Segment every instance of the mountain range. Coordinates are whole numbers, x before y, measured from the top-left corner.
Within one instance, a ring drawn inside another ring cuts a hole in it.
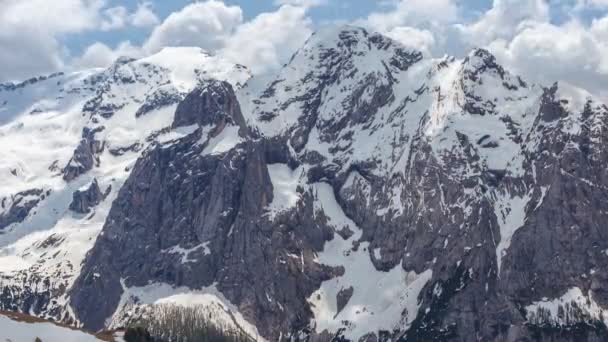
[[[243,331],[256,340],[337,341],[603,341],[608,339],[608,187],[608,107],[588,92],[562,82],[541,86],[503,68],[489,51],[477,48],[463,58],[430,58],[385,36],[356,27],[344,26],[318,30],[275,75],[253,76],[247,69],[195,48],[168,48],[143,59],[121,58],[108,68],[55,74],[0,86],[0,310],[23,312],[95,331],[122,327],[144,315],[154,315],[162,305],[197,306],[211,321]]]

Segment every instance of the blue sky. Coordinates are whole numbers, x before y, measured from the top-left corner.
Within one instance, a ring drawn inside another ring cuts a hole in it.
[[[373,11],[391,6],[378,0],[330,0],[323,6],[315,7],[310,10],[310,16],[317,25],[334,21],[349,21],[363,18]],[[149,33],[150,29],[130,29],[126,32],[117,31],[109,32],[93,32],[66,36],[64,42],[75,53],[82,52],[91,42],[100,41],[110,45],[116,45],[125,38],[126,33],[132,42],[142,43]],[[226,0],[225,4],[239,6],[243,9],[244,18],[250,20],[261,13],[273,11],[278,6],[271,0]],[[191,0],[151,0],[155,11],[160,19],[164,19],[172,13],[195,1]],[[466,6],[468,16],[476,16],[491,7],[491,1],[485,0],[470,0],[461,2]],[[124,6],[133,12],[137,7],[138,0],[107,0],[108,7]]]
[[[330,0],[323,6],[314,7],[310,11],[310,16],[317,25],[333,21],[350,21],[365,17],[371,12],[390,7],[389,1],[373,0]],[[107,32],[88,32],[84,34],[77,34],[66,36],[63,41],[70,49],[74,53],[82,52],[91,42],[100,41],[110,45],[115,45],[124,40],[126,34],[133,43],[143,43],[151,29],[143,29],[131,28],[126,30]],[[271,0],[225,0],[225,4],[238,6],[243,9],[244,19],[249,20],[262,13],[276,9],[277,5]],[[158,17],[162,20],[174,12],[195,1],[191,0],[156,0],[150,1]],[[492,0],[461,0],[457,2],[464,8],[463,17],[470,19],[477,18],[492,7]],[[577,0],[552,0],[551,20],[556,23],[560,23],[568,19],[568,11],[563,10],[563,5],[573,4]],[[588,22],[605,14],[605,10],[598,7],[589,7],[579,13],[582,20]],[[140,0],[107,0],[107,7],[123,6],[131,11],[135,11]]]
[[[324,6],[315,7],[310,10],[310,15],[316,23],[320,23],[337,20],[352,20],[358,18],[364,17],[375,9],[381,6],[378,1],[372,0],[360,0],[344,1],[330,1]],[[117,44],[124,39],[125,32],[99,32],[71,35],[65,38],[65,43],[76,53],[83,50],[93,41],[102,41],[108,44],[113,45]],[[272,0],[232,0],[230,1],[223,1],[228,5],[235,5],[242,8],[245,20],[250,20],[261,13],[273,11],[277,7]],[[156,0],[151,2],[155,11],[160,19],[164,19],[172,13],[195,1],[189,0]],[[132,42],[142,43],[149,33],[150,29],[129,29],[127,34]],[[134,0],[128,0],[124,1],[116,0],[108,1],[108,7],[117,6],[126,6],[130,11],[134,11],[140,1]],[[485,2],[477,0],[474,2]]]
[[[275,71],[319,26],[350,23],[383,33],[409,47],[421,51],[428,57],[441,57],[446,54],[461,58],[474,47],[484,47],[491,51],[503,65],[514,72],[530,76],[535,81],[547,84],[559,79],[608,97],[608,0],[206,0],[196,2],[185,0],[0,0],[0,81],[16,80],[56,71],[108,66],[119,56],[141,57],[155,53],[165,46],[197,46],[249,67],[257,74]]]

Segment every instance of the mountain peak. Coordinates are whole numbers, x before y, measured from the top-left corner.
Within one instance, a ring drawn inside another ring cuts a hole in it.
[[[376,50],[384,50],[391,51],[395,50],[405,52],[416,55],[420,55],[421,59],[421,53],[412,49],[407,48],[398,42],[386,36],[376,32],[371,32],[361,27],[350,25],[343,25],[341,26],[333,26],[321,28],[312,35],[305,45],[304,49],[337,49],[357,55]]]
[[[369,36],[368,31],[363,28],[351,25],[342,25],[340,26],[326,26],[314,32],[307,43],[307,45],[325,44],[342,42],[353,43],[361,40]]]
[[[496,57],[487,50],[482,48],[474,48],[467,56],[463,61],[463,65],[465,66],[465,70],[469,70],[476,73],[479,72],[483,72],[487,70],[494,70],[499,74],[501,78],[504,78],[505,71],[502,66],[497,63]]]
[[[503,68],[503,66],[499,64],[497,59],[492,53],[485,49],[481,48],[475,48],[466,56],[462,62],[462,71],[463,79],[472,85],[484,87],[482,79],[484,76],[488,78],[493,78],[505,88],[514,91],[520,88],[528,88],[528,84],[518,76],[513,75]]]

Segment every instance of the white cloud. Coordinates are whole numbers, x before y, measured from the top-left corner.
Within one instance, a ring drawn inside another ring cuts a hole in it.
[[[494,0],[493,7],[483,14],[479,20],[469,25],[458,25],[466,41],[473,45],[478,46],[487,44],[496,39],[509,39],[528,25],[532,25],[538,22],[547,22],[549,19],[549,5],[543,0]]]
[[[0,0],[0,74],[4,80],[44,73],[65,67],[66,59],[75,67],[107,66],[121,55],[137,56],[153,53],[165,46],[198,46],[250,67],[258,74],[277,68],[301,45],[314,29],[314,24],[307,11],[312,7],[327,4],[327,0],[272,0],[277,8],[245,22],[241,7],[228,5],[218,0],[211,0],[189,4],[160,22],[153,10],[152,2],[142,1],[132,14],[121,7],[106,8],[106,0],[55,0],[50,7],[48,0]],[[381,9],[355,22],[386,34],[409,47],[417,49],[428,55],[440,56],[446,53],[462,56],[475,46],[486,47],[495,54],[501,63],[531,80],[548,84],[560,79],[585,88],[594,93],[608,95],[608,16],[598,17],[590,21],[579,19],[583,12],[573,12],[564,17],[565,22],[551,22],[551,14],[576,6],[584,6],[597,9],[605,5],[608,0],[574,0],[551,2],[544,0],[494,0],[491,8],[472,19],[470,15],[463,15],[463,0],[388,0],[383,2]],[[65,36],[95,30],[112,30],[130,26],[149,27],[156,25],[143,46],[134,46],[126,41],[112,48],[100,42],[92,44],[78,58],[72,58],[61,42]],[[65,13],[70,13],[70,20],[65,20]]]
[[[608,17],[598,18],[587,24],[580,17],[583,13],[564,9],[608,8],[608,0],[549,1],[545,0],[494,0],[491,8],[468,21],[462,17],[462,9],[457,6],[464,3],[448,0],[389,0],[384,11],[373,13],[360,23],[388,35],[408,46],[436,56],[447,54],[462,56],[475,47],[486,47],[497,56],[498,60],[508,68],[530,80],[546,85],[560,80],[587,89],[593,93],[608,98]],[[552,22],[551,13],[560,13],[565,21],[561,23]]]
[[[383,3],[384,10],[371,13],[367,18],[357,21],[356,24],[387,35],[409,47],[420,51],[427,55],[431,55],[438,50],[445,49],[446,42],[451,41],[450,34],[451,25],[461,20],[461,9],[456,0],[388,0]]]
[[[597,39],[603,42],[607,42],[608,44],[608,16],[598,19],[593,20],[591,26],[591,32],[596,38]]]
[[[575,5],[574,8],[576,10],[584,10],[582,9],[588,8],[597,9],[608,8],[608,0],[577,0]]]
[[[285,5],[289,5],[305,7],[311,7],[323,5],[327,4],[329,0],[274,0],[274,4],[278,6]]]
[[[47,0],[0,0],[0,61],[0,81],[16,80],[69,68],[71,64],[82,66],[99,66],[125,53],[133,54],[137,50],[131,44],[122,43],[112,49],[100,43],[91,44],[79,58],[72,58],[69,50],[62,43],[71,36],[94,31],[106,31],[122,29],[131,25],[141,27],[157,24],[158,20],[149,2],[140,3],[135,12],[130,14],[124,6],[107,7],[108,0],[55,0],[51,2]]]
[[[137,47],[128,42],[121,43],[114,49],[100,42],[90,45],[81,56],[72,60],[71,64],[76,68],[109,66],[116,58],[124,55],[131,56],[140,56],[152,54],[167,46],[195,46],[225,57],[233,62],[246,65],[255,73],[262,73],[280,67],[305,41],[313,31],[313,22],[307,15],[308,7],[323,4],[319,1],[295,0],[299,5],[283,4],[273,11],[260,14],[249,21],[244,22],[241,8],[237,6],[228,6],[221,1],[212,0],[204,2],[193,3],[170,15],[161,23],[155,27],[143,46]],[[149,5],[144,2],[145,9],[150,9]]]
[[[126,8],[122,6],[115,7],[109,8],[103,11],[105,19],[101,21],[100,28],[103,31],[108,31],[125,27],[127,22],[128,16],[128,12]]]
[[[0,24],[3,29],[16,30],[24,27],[33,28],[37,28],[41,31],[47,32],[51,34],[58,33],[80,32],[85,29],[93,29],[98,25],[99,19],[99,12],[105,2],[101,0],[58,0],[51,2],[44,0],[0,0]],[[65,15],[69,15],[68,19]]]
[[[232,35],[237,26],[241,24],[243,20],[243,16],[241,8],[237,6],[228,6],[219,1],[211,0],[205,2],[195,3],[188,5],[179,11],[171,14],[158,26],[154,30],[144,45],[145,50],[152,53],[159,50],[165,46],[197,46],[212,51],[221,48],[226,40]]]
[[[151,2],[144,2],[138,4],[137,10],[131,15],[131,24],[136,27],[148,27],[152,26],[157,25],[160,21],[156,14],[154,13]]]
[[[96,42],[86,48],[83,55],[73,60],[71,64],[73,68],[80,69],[86,68],[105,67],[111,64],[117,59],[124,56],[133,58],[142,57],[142,53],[140,48],[132,45],[128,40],[120,43],[114,50],[101,42]]]
[[[274,12],[260,14],[249,22],[240,25],[233,36],[228,39],[225,46],[219,53],[234,61],[246,65],[251,68],[254,73],[261,73],[278,67],[296,50],[302,45],[312,32],[312,22],[306,15],[306,7],[284,5]]]
[[[251,68],[253,72],[260,73],[279,67],[296,49],[300,47],[313,31],[313,24],[307,13],[308,7],[322,5],[325,1],[313,0],[282,0],[275,2],[281,5],[275,11],[263,13],[244,23],[241,7],[229,6],[219,1],[212,0],[204,2],[191,4],[172,14],[163,22],[155,28],[143,47],[146,53],[153,53],[165,46],[195,46],[200,47],[210,52],[219,54],[237,63],[244,64]]]
[[[435,46],[436,42],[433,34],[430,30],[419,29],[411,27],[400,26],[386,32],[387,36],[395,40],[412,49],[420,51],[426,56],[430,56],[432,48]]]
[[[390,9],[386,11],[371,13],[368,17],[362,24],[373,28],[381,32],[388,32],[396,27],[405,26],[432,25],[436,26],[457,21],[460,16],[460,10],[455,0],[400,0],[398,1],[391,1],[389,4]]]
[[[0,0],[0,47],[0,81],[21,79],[39,74],[55,71],[64,67],[64,60],[68,53],[58,39],[63,36],[95,29],[99,24],[100,20],[99,13],[104,4],[101,0],[57,0],[50,2],[46,0]]]
[[[606,32],[594,32],[577,21],[571,21],[559,26],[548,23],[540,23],[524,29],[511,40],[498,40],[489,44],[489,49],[496,55],[499,60],[509,68],[527,77],[546,85],[556,81],[564,81],[586,89],[597,95],[606,96],[608,87],[608,41],[600,36]]]
[[[563,81],[588,90],[597,95],[604,97],[608,95],[608,17],[593,20],[591,25],[586,25],[571,12],[571,18],[560,24],[552,23],[550,15],[551,7],[545,0],[495,0],[492,8],[486,12],[475,22],[457,25],[463,45],[469,48],[480,46],[488,48],[504,66],[532,81],[547,85],[557,81]]]

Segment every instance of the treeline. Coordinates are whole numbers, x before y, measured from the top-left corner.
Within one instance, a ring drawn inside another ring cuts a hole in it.
[[[257,339],[248,335],[243,331],[230,327],[222,326],[217,324],[212,321],[211,313],[204,307],[187,307],[172,305],[154,305],[149,308],[142,317],[138,319],[127,327],[124,338],[126,342],[252,342]]]
[[[536,312],[529,313],[528,318],[528,323],[537,326],[552,326],[556,327],[561,326],[573,326],[581,323],[592,324],[604,321],[603,315],[600,311],[600,317],[592,317],[589,312],[580,308],[575,302],[567,303],[558,306],[557,317],[552,315],[550,310],[542,307],[537,308]]]

